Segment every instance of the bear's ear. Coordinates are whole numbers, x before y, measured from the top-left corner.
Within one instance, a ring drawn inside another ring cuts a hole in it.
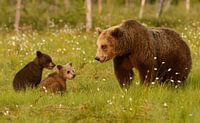
[[[118,28],[116,28],[111,31],[111,35],[114,37],[118,38],[122,36],[123,34],[123,32],[119,29],[121,28],[116,27]]]
[[[57,65],[57,68],[59,71],[62,67],[62,65]]]
[[[103,30],[101,28],[97,27],[96,30],[96,31],[98,34],[99,36],[101,34]]]
[[[70,62],[69,65],[72,66],[72,62]]]
[[[41,51],[37,51],[36,54],[39,59],[42,55],[42,52]]]

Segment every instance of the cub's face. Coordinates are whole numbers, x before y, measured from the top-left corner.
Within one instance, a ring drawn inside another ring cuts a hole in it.
[[[45,68],[49,69],[53,69],[55,66],[55,64],[53,62],[51,57],[50,56],[39,51],[36,52],[36,53],[39,65],[40,65]]]
[[[110,33],[110,32],[106,30],[104,31],[97,30],[99,31],[98,34],[99,32],[99,37],[97,41],[97,50],[95,59],[98,61],[102,62],[100,63],[105,62],[113,58],[114,56],[115,58],[115,44],[114,46],[115,39]]]
[[[71,79],[75,78],[76,74],[75,75],[75,70],[72,66],[72,63],[69,63],[65,65],[57,65],[57,70],[58,68],[59,73],[62,77],[63,78],[67,80],[71,80]]]

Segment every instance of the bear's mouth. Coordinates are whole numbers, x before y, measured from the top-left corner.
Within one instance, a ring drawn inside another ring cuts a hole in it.
[[[52,69],[56,66],[55,65],[54,63],[50,63],[45,67],[48,69]]]
[[[103,63],[106,62],[110,60],[109,58],[106,58],[102,60],[98,60],[101,62],[99,63]]]
[[[48,66],[47,69],[52,69],[56,66]]]

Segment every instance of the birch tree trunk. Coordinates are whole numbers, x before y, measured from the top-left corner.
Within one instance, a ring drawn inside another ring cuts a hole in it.
[[[91,30],[92,26],[92,1],[90,0],[86,0],[86,30],[87,32]]]
[[[163,10],[164,0],[159,0],[159,4],[156,16],[156,18],[159,18],[161,15]]]
[[[98,14],[101,15],[102,13],[102,0],[98,0]]]
[[[190,8],[190,0],[186,0],[185,3],[187,12],[189,12]]]
[[[129,5],[129,0],[125,0],[125,7],[128,7]]]
[[[68,11],[70,6],[70,1],[68,0],[64,0],[64,2],[65,10]]]
[[[172,1],[173,0],[167,0],[167,1],[163,10],[166,11],[170,8]]]
[[[112,17],[114,6],[114,1],[117,1],[115,0],[107,0],[106,5],[106,6],[108,10],[107,15],[107,19],[106,17],[108,25],[111,26],[112,21]]]
[[[141,0],[141,3],[139,15],[139,19],[141,19],[143,16],[144,9],[145,1],[146,0]]]
[[[14,28],[15,26],[15,30],[18,34],[19,30],[20,18],[20,16],[21,2],[21,1],[22,0],[17,0],[16,9],[15,21]]]

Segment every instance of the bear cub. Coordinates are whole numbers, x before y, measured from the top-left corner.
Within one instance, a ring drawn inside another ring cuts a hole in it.
[[[41,81],[43,68],[52,69],[56,66],[55,65],[52,61],[52,58],[50,56],[39,51],[37,51],[36,54],[36,58],[32,61],[29,63],[23,68],[18,72],[16,74],[13,81],[13,87],[15,91],[26,90],[27,86],[29,88],[33,88],[38,86],[40,82]]]
[[[75,75],[75,70],[72,66],[72,63],[69,63],[65,65],[57,65],[57,71],[48,75],[48,77],[42,81],[41,80],[40,86],[39,84],[41,90],[46,92],[49,91],[54,93],[61,92],[61,93],[66,91],[67,90],[66,83],[67,80],[71,80],[71,79],[75,78],[76,74]]]

